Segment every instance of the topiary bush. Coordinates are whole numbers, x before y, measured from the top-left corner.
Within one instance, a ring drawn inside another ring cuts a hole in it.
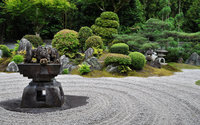
[[[131,68],[136,69],[134,70],[139,70],[143,69],[144,66],[146,62],[145,56],[141,53],[139,52],[131,52],[129,55],[129,56],[131,59]]]
[[[26,35],[22,38],[24,38],[31,42],[34,47],[37,47],[44,44],[42,38],[38,36],[34,35]]]
[[[78,37],[82,48],[83,46],[84,48],[85,42],[89,37],[93,35],[92,29],[86,26],[85,27],[81,27],[81,29],[79,30],[79,34]]]
[[[112,45],[110,49],[110,52],[113,53],[127,54],[128,54],[129,48],[129,46],[127,44],[123,43],[118,43],[113,45]]]
[[[90,67],[91,66],[85,63],[84,63],[80,65],[79,64],[79,69],[78,69],[81,75],[88,73],[91,71]]]
[[[131,58],[129,56],[121,54],[113,54],[115,53],[111,54],[112,53],[108,54],[105,60],[105,64],[108,65],[112,64],[117,65],[127,65],[127,66],[131,64]]]
[[[17,64],[19,64],[23,62],[24,61],[24,57],[21,55],[15,55],[12,60],[13,61]]]
[[[76,31],[72,30],[65,29],[58,32],[58,33],[54,35],[54,37],[52,41],[52,46],[57,49],[60,55],[65,55],[71,58],[73,58],[74,57],[76,52],[78,51],[79,47],[78,33]]]
[[[103,18],[98,17],[95,21],[95,23],[97,26],[111,28],[118,28],[119,26],[119,22],[115,20],[101,19]]]
[[[94,34],[98,35],[98,36],[102,37],[104,44],[107,45],[113,40],[113,36],[111,35],[119,33],[118,32],[118,28],[120,24],[119,23],[119,19],[116,13],[112,12],[103,12],[100,16],[100,17],[95,20],[95,24],[91,26],[92,31],[93,29]]]
[[[85,49],[91,48],[94,47],[98,49],[103,49],[103,42],[101,38],[102,37],[96,36],[92,36],[88,38],[85,43]]]
[[[3,45],[0,45],[0,51],[1,49],[3,54],[2,57],[10,57],[12,55],[10,50],[7,46]]]
[[[103,27],[96,25],[92,25],[91,29],[92,29],[95,34],[102,37],[103,40],[106,45],[110,42],[111,42],[113,38],[112,34],[117,34],[118,32],[118,30],[114,28],[109,28]]]
[[[103,19],[114,20],[115,20],[119,22],[119,18],[117,14],[113,12],[109,11],[101,13],[100,17]]]

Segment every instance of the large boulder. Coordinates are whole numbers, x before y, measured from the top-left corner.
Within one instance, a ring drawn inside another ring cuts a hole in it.
[[[69,68],[69,64],[70,62],[69,58],[64,55],[63,54],[60,58],[60,65],[61,63],[60,73],[62,73],[64,69],[68,69]]]
[[[17,64],[13,61],[9,63],[6,69],[7,72],[18,72],[19,70]]]
[[[3,53],[1,49],[0,52],[0,58],[2,58]]]
[[[117,73],[118,71],[118,66],[110,65],[109,64],[106,68],[106,71],[110,73]]]
[[[90,65],[92,70],[101,70],[102,67],[100,63],[99,63],[97,58],[95,57],[90,57],[92,58],[88,58],[85,62]]]
[[[22,38],[20,41],[18,51],[26,51],[25,60],[25,62],[29,62],[33,60],[31,59],[32,57],[32,43],[31,45],[30,41],[26,40],[28,39]]]
[[[86,60],[91,57],[93,56],[94,50],[93,48],[89,48],[84,52],[85,56],[85,60]]]
[[[69,58],[64,55],[62,55],[59,60],[60,60],[61,67],[60,70],[61,75],[64,69],[68,69],[69,71],[70,72],[78,66],[72,64],[69,59]]]
[[[26,40],[28,39],[22,38],[20,41],[18,51],[22,51],[26,50],[27,51],[31,51],[32,47],[32,43],[31,45],[30,41]]]
[[[200,64],[200,57],[195,51],[186,61],[185,63],[188,64],[195,65],[199,66]]]

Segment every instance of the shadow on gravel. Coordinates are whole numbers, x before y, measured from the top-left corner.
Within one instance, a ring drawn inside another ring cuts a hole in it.
[[[89,97],[83,96],[77,96],[69,95],[65,95],[64,98],[64,103],[62,107],[48,108],[20,108],[21,99],[16,99],[4,101],[0,102],[0,107],[1,107],[7,110],[18,112],[27,113],[31,113],[36,114],[41,113],[52,112],[65,110],[78,107],[88,104],[87,99],[89,99]]]

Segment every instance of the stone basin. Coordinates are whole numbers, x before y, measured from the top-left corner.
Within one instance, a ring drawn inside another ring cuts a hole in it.
[[[57,76],[60,72],[60,69],[61,65],[59,64],[51,64],[43,65],[32,63],[27,63],[23,64],[18,64],[20,74],[23,74],[24,77],[28,77],[29,79],[33,79],[33,81],[38,81],[42,82],[47,81],[52,81],[53,78]]]

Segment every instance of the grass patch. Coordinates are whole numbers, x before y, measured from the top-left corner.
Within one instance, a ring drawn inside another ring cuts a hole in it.
[[[107,77],[118,77],[116,78],[126,77],[120,74],[113,74],[108,72],[107,73],[105,69],[101,70],[93,70],[93,71],[83,75],[79,74],[81,73],[77,70],[79,69],[77,68],[71,71],[72,76],[73,75],[79,75],[84,76],[82,77],[92,78]]]
[[[200,86],[200,80],[199,80],[195,82],[195,84]]]
[[[148,65],[144,65],[146,66],[142,69],[144,70],[138,71],[132,71],[128,73],[128,76],[132,76],[143,77],[158,76],[169,76],[174,74],[174,72],[172,71],[170,71],[164,68],[160,68],[159,70],[159,68],[155,68]]]
[[[126,74],[111,73],[107,72],[106,71],[105,69],[101,70],[95,70],[91,72],[90,72],[87,74],[81,76],[91,78],[108,77],[113,77],[120,78],[130,76],[144,77],[157,76],[168,76],[173,75],[174,72],[168,70],[164,68],[158,69],[160,68],[155,68],[148,65],[144,65],[146,66],[142,69],[144,70],[136,71],[131,71]],[[76,75],[80,75],[79,71],[77,70],[79,69],[74,69],[71,73],[71,74]]]
[[[183,69],[200,69],[200,66],[196,66],[188,64],[180,63],[175,63],[171,62],[173,63],[168,63],[168,65],[169,65],[176,68],[180,70]]]
[[[168,64],[169,65],[162,65],[162,69],[163,68],[170,71],[175,72],[181,72],[181,69],[178,68],[172,65]]]
[[[1,58],[0,61],[0,72],[5,72],[7,67],[10,62],[12,58],[13,57],[8,57],[10,58]]]

